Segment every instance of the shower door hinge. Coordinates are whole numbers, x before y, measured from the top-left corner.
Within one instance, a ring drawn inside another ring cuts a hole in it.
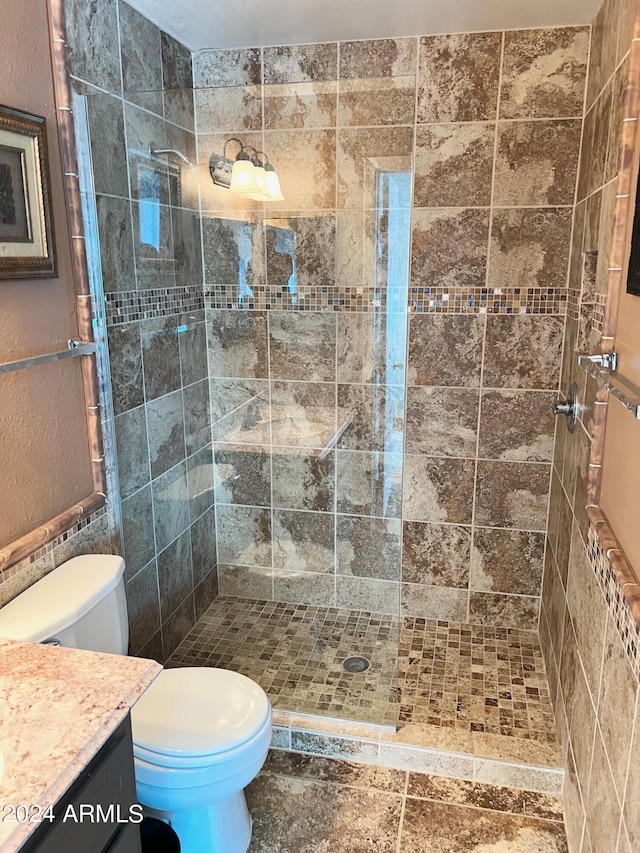
[[[609,372],[615,372],[618,365],[618,352],[613,352],[609,353],[588,355],[578,355],[578,364],[583,367],[585,363],[590,362]]]

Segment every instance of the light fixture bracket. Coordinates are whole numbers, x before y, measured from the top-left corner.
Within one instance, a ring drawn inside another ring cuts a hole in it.
[[[212,180],[214,184],[228,189],[230,187],[233,165],[234,161],[215,153],[210,156],[209,167]]]

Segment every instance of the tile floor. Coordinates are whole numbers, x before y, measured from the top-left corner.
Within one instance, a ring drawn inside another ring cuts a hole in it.
[[[398,666],[399,670],[400,705],[399,723],[421,723],[555,743],[555,724],[542,653],[537,635],[529,631],[451,623],[415,618],[402,618],[401,623]]]
[[[221,596],[214,602],[167,661],[167,665],[217,666],[238,671],[257,681],[270,696],[274,708],[389,725],[413,723],[501,735],[547,743],[555,742],[553,715],[540,645],[535,633],[513,629],[494,628],[414,618],[398,619],[368,612],[308,606]],[[341,663],[350,655],[361,655],[371,660],[370,670],[361,674],[346,674]]]
[[[259,683],[269,696],[274,708],[392,725],[396,725],[398,714],[397,666],[398,620],[391,617],[367,612],[220,596],[207,610],[167,661],[165,666],[215,666],[239,671]],[[342,661],[350,655],[362,655],[371,661],[370,670],[361,674],[349,674],[343,670]]]
[[[253,819],[253,834],[249,853],[388,853],[568,853],[560,800],[547,795],[465,781],[277,751],[271,751],[262,772],[247,790],[247,798]]]

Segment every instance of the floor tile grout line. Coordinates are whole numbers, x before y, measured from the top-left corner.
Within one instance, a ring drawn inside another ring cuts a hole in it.
[[[368,784],[329,778],[318,777],[284,769],[267,767],[261,771],[264,775],[278,776],[284,778],[294,778],[323,785],[338,786],[356,790],[365,790],[390,796],[426,802],[443,803],[483,812],[490,812],[552,823],[563,823],[563,818],[561,814],[554,818],[528,812],[524,801],[521,811],[497,808],[433,796],[424,796],[409,793],[410,776],[427,779],[439,779],[455,783],[466,784],[475,789],[490,791],[508,791],[514,794],[525,795],[553,800],[560,806],[563,798],[559,795],[547,794],[504,785],[498,785],[452,777],[442,777],[437,774],[411,770],[398,770],[378,765],[372,765],[329,756],[311,755],[304,753],[291,753],[284,750],[284,754],[299,757],[305,757],[311,761],[326,762],[349,766],[350,771],[363,773],[373,768],[385,770],[391,773],[403,773],[404,777],[402,790],[390,790]]]
[[[262,777],[285,780],[298,779],[308,794],[323,788],[333,788],[344,804],[355,803],[362,804],[361,794],[367,792],[369,804],[373,805],[372,798],[380,797],[380,804],[387,798],[400,798],[401,806],[397,825],[389,827],[385,836],[393,846],[394,853],[401,853],[408,800],[429,804],[433,808],[415,809],[412,823],[433,814],[443,816],[447,813],[456,813],[459,819],[457,823],[471,824],[485,830],[491,826],[504,828],[501,840],[507,843],[509,834],[514,825],[541,833],[536,839],[551,838],[556,839],[559,846],[554,845],[553,850],[564,850],[565,829],[562,820],[529,814],[525,811],[515,812],[479,806],[444,797],[440,799],[412,797],[407,791],[408,773],[405,778],[405,793],[368,786],[365,782],[361,785],[352,785],[343,781],[315,777],[277,769],[263,771]],[[424,819],[419,826],[412,826],[411,831],[418,830],[422,832],[436,831],[436,827],[428,825]],[[377,816],[371,810],[371,829],[378,826]],[[521,789],[507,787],[508,791],[515,795],[523,793]],[[357,773],[357,768],[351,764],[350,770]],[[275,782],[273,790],[282,791]],[[454,841],[453,836],[447,836],[448,840]],[[487,784],[487,789],[495,787]],[[434,774],[417,774],[429,776]],[[522,805],[526,810],[526,802]],[[290,850],[288,846],[282,849]]]
[[[401,809],[398,827],[398,833],[396,849],[396,853],[401,853],[402,837],[408,790],[409,778],[409,772],[408,769],[405,773],[405,779],[404,790],[401,803]]]

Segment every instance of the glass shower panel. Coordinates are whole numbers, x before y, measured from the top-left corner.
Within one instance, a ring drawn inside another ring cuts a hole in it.
[[[174,637],[173,613],[183,593],[193,594],[196,623],[164,652],[168,665],[202,664],[235,668],[263,684],[276,708],[396,726],[398,717],[397,676],[401,592],[402,504],[413,128],[385,125],[366,104],[379,95],[388,106],[415,84],[412,76],[397,82],[375,78],[323,82],[323,98],[339,105],[322,127],[304,127],[285,110],[265,131],[221,130],[215,123],[234,87],[195,90],[196,131],[188,92],[172,92],[170,112],[152,113],[162,103],[157,93],[87,96],[96,212],[110,357],[127,566],[135,573],[156,565],[162,634]],[[277,168],[285,201],[267,204],[236,196],[211,181],[209,159],[233,136],[268,155]],[[261,87],[265,115],[295,95],[296,84]],[[205,637],[206,658],[194,657],[192,637]],[[168,574],[169,555],[174,566],[187,562],[191,570]],[[178,576],[192,578],[193,587],[177,590]]]
[[[100,348],[106,400],[110,384],[113,402],[108,453],[112,496],[119,493],[129,609],[131,652],[166,661],[215,598],[217,580],[209,387],[204,306],[197,167],[184,163],[183,156],[195,165],[195,135],[193,131],[193,91],[77,94],[74,109],[87,252],[90,268],[96,334],[103,344]],[[165,153],[151,151],[162,148],[176,149]]]
[[[305,135],[317,154],[316,171],[324,169],[325,187],[305,186],[295,150],[277,160],[285,202],[240,210],[241,200],[218,188],[204,191],[214,209],[203,212],[204,258],[211,377],[220,594],[279,603],[269,617],[276,623],[272,649],[262,651],[268,668],[277,669],[275,707],[393,725],[397,723],[397,674],[402,552],[402,489],[412,168],[411,133],[401,132],[385,151],[386,128],[372,128],[333,134],[333,149],[312,134]],[[264,144],[300,144],[300,135],[265,134]],[[295,200],[299,209],[281,210]]]

